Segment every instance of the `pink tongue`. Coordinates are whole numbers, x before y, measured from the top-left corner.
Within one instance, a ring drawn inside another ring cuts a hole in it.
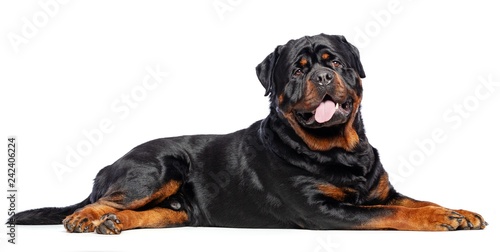
[[[323,123],[329,121],[333,116],[336,110],[335,103],[332,101],[328,100],[323,102],[316,108],[315,113],[315,120],[319,123]]]

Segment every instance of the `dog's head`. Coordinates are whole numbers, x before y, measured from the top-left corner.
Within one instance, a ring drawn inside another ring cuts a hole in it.
[[[359,137],[353,125],[359,110],[362,94],[362,85],[361,80],[365,75],[359,56],[357,48],[347,42],[343,36],[338,36],[321,34],[314,36],[308,36],[295,40],[291,40],[286,44],[278,47],[261,63],[256,68],[258,77],[271,101],[271,109],[276,110],[280,118],[284,120],[307,145],[311,150],[326,151],[336,147],[352,150],[359,141]]]

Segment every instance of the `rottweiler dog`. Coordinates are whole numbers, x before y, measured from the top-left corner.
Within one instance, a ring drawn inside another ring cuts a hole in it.
[[[18,213],[7,222],[17,224],[63,224],[66,230],[73,233],[94,232],[101,234],[117,234],[128,229],[186,226],[265,228],[340,229],[371,230],[375,229],[440,231],[455,230],[484,229],[487,224],[479,214],[464,210],[452,210],[430,202],[414,200],[397,192],[389,182],[389,178],[380,161],[377,150],[371,146],[365,134],[360,108],[363,93],[362,80],[365,76],[357,48],[346,41],[343,36],[321,34],[314,36],[306,36],[279,46],[256,67],[257,76],[270,100],[270,113],[265,119],[256,122],[247,128],[227,135],[193,135],[152,140],[136,147],[115,162],[97,173],[91,194],[80,203],[62,208],[43,208]]]

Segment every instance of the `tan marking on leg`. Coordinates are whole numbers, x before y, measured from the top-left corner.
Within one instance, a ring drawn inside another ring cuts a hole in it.
[[[188,221],[188,214],[184,211],[176,211],[164,208],[157,207],[152,209],[143,211],[125,210],[118,212],[115,214],[110,214],[103,216],[101,224],[97,228],[97,233],[104,234],[119,234],[121,231],[139,228],[159,228],[171,226],[180,225]]]

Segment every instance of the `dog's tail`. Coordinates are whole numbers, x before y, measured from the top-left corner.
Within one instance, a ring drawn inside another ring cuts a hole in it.
[[[29,210],[18,213],[8,219],[7,224],[24,225],[41,225],[62,224],[63,219],[67,216],[71,214],[76,210],[90,204],[90,196],[81,202],[67,207],[51,207]]]

